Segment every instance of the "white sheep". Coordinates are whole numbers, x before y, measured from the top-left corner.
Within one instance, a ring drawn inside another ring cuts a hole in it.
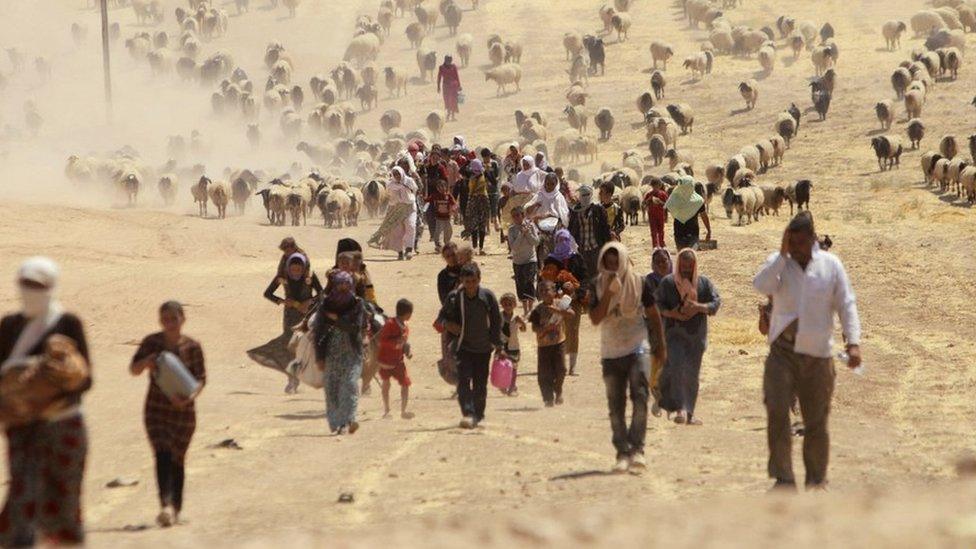
[[[751,110],[754,109],[757,101],[759,92],[758,87],[758,83],[754,78],[746,81],[741,82],[738,87],[740,94],[746,103],[747,110]]]
[[[882,33],[886,41],[886,47],[889,51],[901,48],[900,41],[902,33],[908,29],[903,21],[890,20],[884,23],[882,27]]]
[[[771,73],[775,66],[775,51],[772,47],[764,46],[759,51],[757,57],[763,71],[767,74]]]
[[[226,209],[230,199],[229,189],[227,183],[220,181],[215,181],[210,183],[207,189],[207,193],[210,201],[216,206],[218,211],[217,214],[218,219],[224,219],[226,216]]]
[[[497,84],[496,96],[500,96],[503,92],[507,92],[507,86],[514,84],[516,88],[516,91],[520,91],[520,83],[522,76],[522,70],[519,64],[512,63],[508,63],[493,68],[485,72],[485,81],[493,81]]]
[[[933,31],[945,27],[945,23],[938,13],[930,10],[922,10],[911,17],[910,24],[912,29],[916,37],[922,36],[926,36]]]
[[[380,41],[379,37],[372,33],[365,33],[353,38],[349,44],[343,56],[343,60],[355,63],[359,65],[363,65],[371,61],[375,61],[378,55],[380,47]]]
[[[891,125],[894,122],[895,116],[892,100],[883,100],[875,104],[875,113],[881,125],[881,129],[884,130],[890,129]]]
[[[407,76],[399,70],[392,67],[386,67],[384,70],[384,81],[385,85],[388,90],[391,98],[392,96],[400,97],[402,91],[403,95],[407,95]]]
[[[663,62],[663,70],[667,71],[667,62],[674,54],[673,47],[668,43],[657,41],[653,41],[650,46],[650,51],[652,56],[653,68],[657,70],[659,61]]]
[[[924,92],[916,89],[908,90],[904,95],[904,101],[906,113],[909,119],[917,118],[921,117],[922,108],[925,102],[925,96]]]
[[[583,38],[581,34],[577,32],[566,32],[563,37],[563,45],[566,52],[566,60],[570,60],[581,53],[584,47],[583,42]]]
[[[586,112],[585,107],[579,106],[568,105],[563,112],[566,116],[567,120],[571,127],[577,130],[581,134],[585,133],[587,128],[588,118]]]
[[[473,38],[471,34],[466,33],[459,36],[456,43],[456,52],[461,62],[461,67],[467,67],[469,63],[473,42]]]

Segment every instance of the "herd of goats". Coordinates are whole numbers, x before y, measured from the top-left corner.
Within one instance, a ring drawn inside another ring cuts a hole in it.
[[[474,46],[471,34],[459,33],[464,12],[455,0],[382,0],[376,16],[360,16],[342,61],[330,72],[312,75],[305,87],[295,82],[295,62],[281,42],[268,44],[263,62],[267,73],[263,89],[221,49],[203,59],[204,44],[216,41],[227,32],[228,13],[205,0],[189,0],[189,9],[176,8],[177,34],[140,32],[124,41],[131,58],[146,62],[154,75],[170,74],[214,89],[209,99],[215,116],[242,124],[250,147],[261,147],[262,120],[277,120],[282,135],[316,167],[309,171],[296,162],[284,173],[229,168],[212,180],[201,164],[179,164],[199,136],[169,138],[170,160],[160,168],[150,167],[128,148],[105,157],[71,156],[65,174],[75,182],[100,181],[112,185],[134,206],[141,187],[154,180],[166,205],[174,203],[181,182],[191,181],[190,193],[205,217],[210,203],[222,219],[231,203],[241,213],[252,196],[261,195],[270,224],[302,223],[318,208],[327,226],[355,225],[362,211],[375,216],[385,208],[385,183],[388,167],[411,141],[435,144],[445,127],[446,113],[437,109],[426,115],[424,127],[405,133],[401,113],[390,108],[379,116],[382,139],[370,139],[358,125],[359,117],[378,105],[381,84],[391,98],[407,94],[411,80],[401,67],[375,65],[381,48],[390,41],[395,20],[412,14],[416,20],[406,24],[404,35],[416,54],[420,83],[430,83],[437,68],[438,54],[423,45],[441,20],[456,40],[455,51],[462,67],[468,66]],[[784,202],[808,208],[813,183],[803,180],[781,186],[760,184],[761,175],[781,163],[801,127],[801,109],[793,102],[774,119],[771,133],[746,144],[725,161],[697,168],[692,152],[678,146],[679,137],[694,131],[695,112],[687,102],[665,102],[668,64],[676,48],[657,39],[650,44],[651,72],[648,89],[638,94],[636,104],[645,129],[646,149],[626,149],[618,163],[603,163],[597,182],[612,181],[618,189],[617,198],[631,223],[638,222],[642,198],[655,178],[669,188],[682,175],[705,175],[698,187],[709,203],[717,195],[730,218],[736,212],[740,225],[758,220],[761,214],[776,214]],[[560,115],[570,128],[551,132],[548,116],[540,111],[515,111],[516,135],[490,147],[502,157],[512,143],[524,154],[545,153],[558,163],[596,160],[598,144],[612,138],[616,117],[611,108],[601,107],[591,117],[600,137],[589,135],[588,79],[605,74],[609,44],[626,42],[635,18],[631,10],[636,0],[615,0],[597,11],[604,30],[593,34],[566,32],[563,38],[570,83]],[[763,74],[774,71],[777,50],[788,48],[796,59],[806,50],[817,74],[809,83],[812,108],[820,120],[826,120],[835,90],[839,50],[831,23],[817,24],[783,15],[758,29],[731,23],[730,14],[741,0],[686,0],[677,2],[690,27],[709,29],[700,50],[686,56],[682,66],[698,78],[707,78],[720,55],[755,57]],[[937,90],[937,81],[957,79],[966,47],[966,33],[976,31],[975,8],[960,0],[936,0],[936,6],[918,12],[909,22],[887,21],[881,28],[887,50],[901,48],[901,37],[909,28],[925,42],[892,72],[891,81],[897,100],[904,104],[906,133],[912,148],[918,148],[927,128],[921,117],[926,98]],[[945,136],[938,151],[921,156],[926,180],[976,201],[976,166],[960,156],[956,137]],[[500,94],[520,85],[523,46],[519,41],[491,35],[485,44],[491,67],[485,71],[486,81],[495,81]],[[899,136],[889,133],[871,138],[881,171],[897,166],[904,148]],[[140,24],[162,24],[163,15],[156,1],[130,0]],[[896,124],[896,100],[885,99],[874,107],[883,132]],[[754,109],[761,93],[757,79],[746,79],[737,86],[747,110]],[[571,191],[585,178],[574,167],[566,172]],[[86,30],[76,24],[72,29],[76,42],[84,42]],[[664,176],[645,173],[666,162],[669,170]],[[249,9],[248,0],[237,0],[236,7],[243,15]],[[298,0],[285,0],[293,16]],[[976,154],[976,134],[968,142]]]

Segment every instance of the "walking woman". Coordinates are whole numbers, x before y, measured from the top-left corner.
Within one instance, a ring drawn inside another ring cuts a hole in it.
[[[250,350],[246,353],[254,361],[266,367],[286,373],[288,380],[285,390],[286,394],[296,394],[300,381],[288,372],[288,366],[295,357],[289,347],[294,327],[302,322],[314,301],[322,291],[321,283],[315,274],[309,269],[307,256],[300,252],[294,252],[285,261],[284,275],[275,277],[263,293],[264,297],[275,304],[283,307],[282,334],[261,346]],[[284,297],[280,297],[275,294],[280,287],[284,287]]]
[[[468,184],[468,191],[467,208],[465,212],[465,232],[471,237],[472,247],[478,250],[479,255],[485,255],[484,244],[489,227],[490,215],[490,204],[488,190],[488,181],[484,173],[484,166],[481,160],[475,159],[468,164],[468,169],[471,175]]]
[[[25,390],[38,389],[56,396],[29,418],[6,422],[9,485],[6,502],[0,515],[0,547],[21,547],[43,542],[51,544],[82,544],[84,540],[81,504],[81,491],[87,452],[87,435],[81,409],[81,395],[91,387],[90,365],[87,343],[81,321],[75,315],[65,312],[56,298],[59,269],[51,259],[35,257],[23,262],[18,272],[21,312],[0,319],[0,372],[6,375],[30,376],[34,379],[23,382]],[[71,368],[57,368],[57,357],[51,352],[66,351],[69,359],[61,363]],[[37,365],[38,359],[55,359]],[[29,401],[40,395],[26,394]]]
[[[390,179],[387,186],[391,204],[381,225],[368,241],[369,246],[398,251],[398,260],[411,259],[410,254],[414,246],[417,229],[417,212],[416,195],[418,188],[414,180],[407,176],[403,168],[397,166],[392,169]]]
[[[437,79],[437,90],[439,93],[443,92],[443,97],[445,109],[447,113],[447,121],[456,120],[456,115],[459,111],[459,94],[462,90],[457,66],[453,62],[452,56],[445,56],[443,64],[439,67]]]
[[[580,319],[583,312],[586,293],[585,287],[589,278],[583,257],[579,254],[577,244],[567,229],[560,229],[555,236],[554,250],[546,259],[543,267],[542,278],[553,280],[565,295],[569,295],[572,299],[571,306],[575,316],[566,319],[565,324],[566,333],[565,350],[568,359],[569,369],[568,375],[575,376],[579,349],[579,341]],[[558,268],[553,279],[553,268],[556,264]]]
[[[694,250],[698,249],[700,231],[699,224],[699,218],[706,229],[706,240],[711,240],[711,230],[709,218],[705,208],[704,199],[695,190],[695,184],[693,178],[689,176],[684,176],[678,179],[678,184],[671,193],[665,204],[665,208],[674,218],[674,236],[677,250],[688,248]]]
[[[701,421],[695,414],[702,358],[707,346],[707,318],[716,314],[721,303],[717,289],[707,277],[699,275],[697,256],[694,250],[687,248],[679,252],[673,274],[666,276],[661,282],[657,292],[656,301],[662,317],[664,317],[667,358],[659,383],[661,395],[660,408],[677,414],[674,420],[677,424],[702,425]]]
[[[314,334],[318,366],[325,371],[324,387],[327,419],[331,432],[335,434],[354,433],[358,430],[357,413],[360,381],[364,356],[364,337],[366,329],[366,317],[363,301],[354,294],[354,282],[352,276],[344,271],[332,270],[329,281],[330,292],[321,298],[312,327]]]
[[[151,375],[144,411],[144,421],[150,443],[155,456],[157,484],[161,510],[157,517],[157,524],[165,528],[177,523],[182,509],[185,474],[185,457],[197,424],[193,398],[167,397]],[[131,362],[130,371],[135,377],[147,370],[155,371],[157,357],[165,351],[176,355],[202,387],[206,380],[206,376],[203,351],[199,343],[181,332],[186,319],[182,305],[175,301],[167,301],[159,307],[159,322],[163,330],[150,335],[143,339]]]

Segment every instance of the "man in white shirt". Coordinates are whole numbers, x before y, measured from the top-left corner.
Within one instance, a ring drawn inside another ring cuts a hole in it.
[[[829,437],[827,425],[835,379],[833,359],[833,317],[836,312],[840,317],[849,360],[848,366],[853,369],[861,365],[860,328],[855,296],[841,261],[834,255],[819,249],[812,217],[808,212],[802,212],[789,223],[784,234],[780,252],[772,255],[754,279],[754,287],[762,294],[772,297],[773,306],[768,337],[770,352],[765,364],[764,395],[768,418],[767,429],[769,452],[768,473],[776,482],[775,487],[795,488],[792,464],[790,410],[794,395],[798,396],[804,423],[803,455],[806,472],[805,483],[808,489],[825,487],[829,454]]]

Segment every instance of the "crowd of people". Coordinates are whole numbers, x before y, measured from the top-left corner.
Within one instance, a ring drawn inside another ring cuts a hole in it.
[[[641,471],[647,463],[644,453],[648,415],[666,415],[677,424],[703,425],[697,406],[701,366],[707,346],[709,318],[720,312],[721,300],[717,287],[698,267],[699,220],[712,238],[704,203],[691,178],[682,178],[672,190],[657,181],[645,198],[653,245],[651,271],[643,275],[619,237],[626,228],[612,182],[572,189],[559,170],[549,166],[544,155],[522,156],[514,145],[502,159],[487,149],[472,151],[458,135],[449,149],[412,142],[390,170],[390,208],[368,245],[394,251],[405,261],[418,254],[425,230],[446,264],[436,277],[440,308],[433,326],[440,334],[439,375],[456,389],[461,428],[474,429],[486,421],[490,369],[506,361],[516,373],[500,391],[513,397],[519,394],[516,377],[532,331],[535,341],[539,395],[545,407],[566,405],[565,377],[580,374],[580,332],[584,316],[598,330],[601,376],[605,385],[616,472]],[[0,521],[0,546],[32,544],[36,531],[53,541],[81,542],[80,488],[87,448],[81,401],[91,382],[89,357],[81,319],[63,310],[56,298],[58,268],[49,258],[31,258],[17,272],[22,310],[0,322],[0,383],[7,383],[8,371],[28,380],[33,372],[63,372],[43,379],[58,389],[31,413],[16,417],[0,401],[9,447],[10,490]],[[389,313],[380,308],[360,243],[346,237],[338,242],[334,263],[319,282],[308,255],[292,238],[281,241],[279,264],[263,296],[282,309],[282,334],[247,354],[260,364],[286,373],[288,394],[306,382],[323,390],[328,427],[335,435],[352,435],[358,431],[358,400],[379,377],[385,416],[390,416],[392,381],[401,387],[400,418],[412,419],[409,404],[412,302],[401,298]],[[807,487],[824,487],[829,449],[827,425],[833,386],[833,315],[840,315],[850,368],[860,365],[860,328],[853,291],[840,260],[818,247],[812,216],[805,211],[789,222],[781,247],[760,270],[753,285],[771,303],[764,315],[770,348],[764,376],[765,403],[768,411],[769,473],[779,487],[793,487],[790,409],[797,399],[805,426],[804,453]],[[177,301],[159,307],[160,332],[146,337],[131,360],[131,374],[151,373],[144,412],[146,430],[156,463],[161,527],[176,523],[183,507],[186,455],[196,424],[194,401],[207,378],[201,344],[182,333],[186,315]],[[511,259],[513,285],[498,297],[484,284],[476,257],[495,233]],[[191,397],[175,397],[164,390],[156,373],[162,352],[176,356],[199,387]],[[667,250],[663,226],[668,216],[674,217],[674,252]],[[64,459],[51,463],[51,448]],[[454,238],[454,225],[461,225],[460,240]]]

